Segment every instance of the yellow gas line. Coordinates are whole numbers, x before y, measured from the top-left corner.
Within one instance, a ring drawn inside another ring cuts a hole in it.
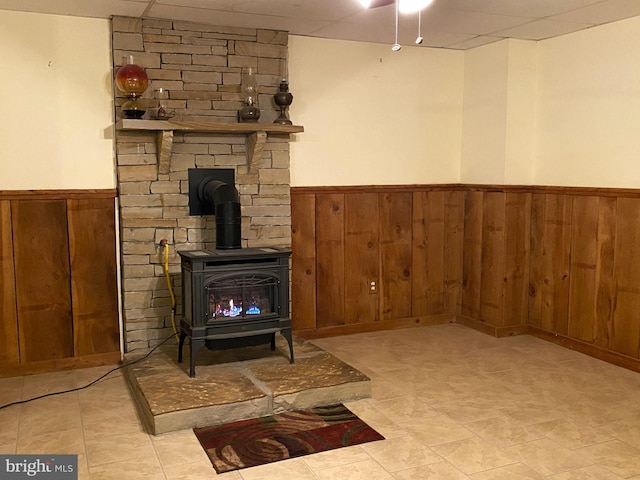
[[[168,240],[164,239],[159,243],[164,246],[164,268],[165,276],[171,299],[172,308],[171,311],[171,321],[174,334],[177,340],[179,339],[177,330],[175,322],[175,318],[176,302],[175,297],[171,283],[169,271],[169,252],[170,248],[169,245]]]

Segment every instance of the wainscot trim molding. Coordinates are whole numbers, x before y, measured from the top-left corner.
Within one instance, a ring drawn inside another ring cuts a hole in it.
[[[14,200],[37,199],[85,199],[94,198],[98,199],[109,198],[115,198],[117,195],[117,190],[115,189],[79,189],[57,190],[0,190],[0,200]]]
[[[470,184],[408,184],[404,185],[364,185],[342,186],[291,186],[291,194],[349,193],[372,192],[379,193],[449,191],[514,193],[561,194],[584,196],[598,196],[632,198],[640,198],[640,188],[596,187],[562,186],[530,185],[492,185]]]

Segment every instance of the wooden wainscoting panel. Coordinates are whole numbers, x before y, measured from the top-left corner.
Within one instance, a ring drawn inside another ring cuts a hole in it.
[[[444,312],[453,315],[457,315],[461,313],[462,297],[463,265],[464,207],[464,193],[461,191],[450,191],[445,193],[444,247],[443,252],[444,266]]]
[[[616,235],[616,221],[617,199],[609,197],[600,197],[599,204],[599,215],[597,239],[596,281],[596,295],[594,335],[594,345],[603,349],[610,349],[613,324],[613,307],[615,303],[615,298],[613,293],[614,281],[614,266]]]
[[[80,356],[119,351],[119,335],[116,268],[115,207],[113,198],[105,199],[67,199],[69,242],[69,254],[71,270],[71,285],[74,343],[74,355]]]
[[[311,194],[291,195],[292,227],[291,311],[293,330],[313,329],[316,327],[316,256],[315,207],[315,195]]]
[[[70,270],[69,263],[66,200],[14,200],[12,204],[12,214],[17,304],[21,358],[23,362],[57,359],[74,356],[73,345],[74,341],[71,313]]]
[[[528,314],[529,286],[530,231],[531,217],[531,193],[505,193],[505,219],[504,226],[505,232],[503,294],[503,326],[516,325],[526,325]]]
[[[503,326],[503,288],[505,248],[505,236],[504,232],[505,216],[505,194],[501,192],[486,192],[483,197],[482,208],[481,259],[480,308],[480,320],[494,326]]]
[[[572,207],[572,195],[547,195],[545,206],[545,237],[549,239],[548,245],[551,246],[548,266],[552,285],[547,292],[549,300],[548,307],[543,312],[543,325],[555,332],[561,334],[566,334],[568,329],[570,264],[572,227],[571,221]]]
[[[544,280],[543,278],[544,272],[542,258],[543,251],[544,211],[544,206],[545,194],[532,194],[531,205],[530,238],[529,283],[528,321],[530,325],[541,328],[542,322],[542,288]]]
[[[351,193],[345,195],[345,324],[353,324],[375,322],[379,321],[380,299],[379,289],[380,281],[379,258],[379,196],[375,193]],[[371,282],[375,282],[375,293],[370,293]]]
[[[345,248],[344,227],[345,221],[344,194],[317,194],[316,199],[316,253],[317,257],[316,316],[316,328],[340,325],[345,324]]]
[[[412,309],[413,315],[437,315],[445,312],[444,248],[445,236],[445,192],[439,191],[422,191],[413,193],[412,270]]]
[[[568,329],[571,238],[572,227],[571,223],[572,195],[543,194],[534,196],[532,208],[531,247],[531,288],[533,295],[530,311],[530,319],[532,324],[546,330],[565,335]]]
[[[382,319],[387,320],[410,317],[412,313],[411,273],[412,261],[412,193],[408,192],[400,193],[380,193],[380,249],[382,285]]]
[[[463,315],[480,320],[482,257],[482,224],[483,202],[484,192],[465,192],[463,258],[462,304],[461,309]]]
[[[619,198],[617,209],[617,223],[615,248],[614,281],[615,305],[613,315],[612,335],[610,349],[615,352],[639,359],[640,341],[640,210],[640,199]]]
[[[312,234],[318,254],[316,258],[310,249],[312,280],[326,306],[315,309],[324,317],[295,329],[313,337],[419,325],[450,318],[496,336],[521,334],[529,331],[545,338],[576,345],[608,361],[621,358],[640,369],[640,223],[640,190],[533,186],[467,185],[400,185],[396,186],[300,187],[292,190],[292,199],[306,194],[311,205],[317,196],[321,210],[297,213],[293,206],[294,218],[311,215],[318,229]],[[366,322],[366,318],[346,310],[362,311],[363,306],[357,302],[346,307],[351,298],[362,299],[361,279],[375,271],[367,251],[356,251],[370,232],[364,218],[376,216],[369,208],[373,195],[379,195],[379,256],[376,264],[379,271],[379,322]],[[360,263],[361,272],[348,270],[352,263]]]
[[[16,310],[15,285],[12,232],[11,227],[11,215],[10,202],[2,200],[0,204],[0,364],[13,363],[19,363],[18,330],[18,326]]]
[[[595,330],[596,300],[596,272],[598,256],[599,204],[599,197],[593,196],[573,197],[572,223],[575,227],[571,240],[571,268],[568,336],[580,340],[591,343],[594,339]]]

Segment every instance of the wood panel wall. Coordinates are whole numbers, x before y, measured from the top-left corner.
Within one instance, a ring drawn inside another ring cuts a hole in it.
[[[0,320],[0,364],[16,364],[19,360],[18,333],[18,325],[16,313],[15,291],[14,284],[15,272],[13,260],[13,242],[11,228],[11,205],[9,201],[0,200],[0,254]]]
[[[297,333],[308,337],[377,330],[447,321],[460,310],[460,290],[462,270],[463,196],[461,192],[449,192],[440,187],[417,190],[379,187],[364,189],[354,188],[322,189],[311,192],[292,189],[292,319]]]
[[[68,250],[68,237],[65,200],[18,200],[12,202],[11,207],[14,245],[15,285],[21,362],[33,362],[43,360],[52,360],[73,356],[73,330],[71,310],[70,273]]]
[[[301,335],[309,337],[385,329],[449,321],[456,321],[496,336],[530,333],[632,369],[640,370],[640,190],[528,186],[418,185],[406,186],[292,188],[293,260],[292,316],[295,330]],[[376,282],[376,292],[370,293],[370,281]]]
[[[69,243],[69,257],[71,276],[71,296],[73,303],[72,311],[74,330],[74,356],[84,356],[114,352],[120,352],[117,295],[116,246],[114,234],[116,230],[113,198],[88,198],[86,199],[67,199]]]
[[[120,360],[116,273],[115,190],[102,191],[70,191],[0,192],[0,265],[1,269],[0,306],[0,376],[55,370],[81,365],[85,366],[116,363]]]
[[[462,310],[459,321],[497,336],[502,336],[523,333],[527,325],[530,258],[530,238],[531,194],[527,193],[484,191],[464,191],[465,201],[462,297]]]
[[[380,283],[378,264],[378,260],[380,253],[380,227],[376,222],[372,222],[371,218],[376,218],[378,209],[378,196],[374,193],[365,193],[361,196],[345,195],[345,262],[346,266],[344,279],[345,289],[345,323],[349,325],[379,321],[379,295],[370,294],[371,282]],[[349,268],[353,265],[360,265],[360,268]]]

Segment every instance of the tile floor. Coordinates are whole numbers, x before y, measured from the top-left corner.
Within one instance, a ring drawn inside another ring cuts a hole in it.
[[[528,336],[496,339],[455,324],[321,339],[314,342],[373,378],[373,398],[347,404],[350,408],[385,436],[386,440],[219,475],[226,480],[445,480],[449,479],[498,480],[505,479],[601,480],[640,479],[640,375]],[[152,437],[143,431],[124,379],[119,372],[87,389],[0,410],[0,453],[79,453],[79,479],[147,480],[211,479],[217,476],[191,431],[181,431]],[[52,391],[84,385],[109,369],[100,368],[4,379],[0,379],[0,405]]]

